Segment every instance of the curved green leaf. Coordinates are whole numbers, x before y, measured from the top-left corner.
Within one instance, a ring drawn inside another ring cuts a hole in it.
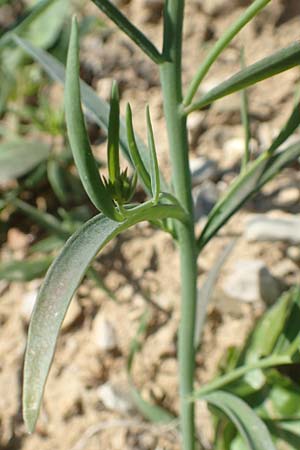
[[[76,165],[84,188],[93,204],[108,217],[114,220],[122,220],[122,218],[115,208],[112,197],[106,188],[99,174],[97,165],[92,152],[84,122],[84,118],[81,106],[79,71],[78,40],[78,29],[75,17],[72,22],[72,27],[67,62],[65,92],[65,104],[66,120],[69,140]]]
[[[186,114],[202,108],[223,97],[246,88],[259,82],[282,72],[290,69],[300,64],[300,42],[296,42],[286,48],[282,49],[267,57],[247,67],[212,89],[200,98],[200,100],[189,106],[185,109]]]
[[[40,63],[51,78],[54,80],[64,84],[65,80],[65,68],[59,61],[47,52],[34,46],[29,42],[13,34],[12,39],[27,53],[36,61]],[[96,93],[85,83],[81,80],[80,84],[82,100],[83,103],[86,108],[86,114],[106,132],[108,131],[109,115],[109,107],[108,103],[98,97]],[[120,146],[126,159],[132,164],[127,141],[126,127],[123,118],[120,121]],[[139,149],[141,158],[148,172],[150,172],[150,165],[148,155],[148,149],[139,136],[135,136],[136,142]],[[160,177],[163,191],[167,192],[169,189],[161,174]],[[145,186],[146,190],[149,191],[146,184]]]
[[[33,431],[37,419],[45,383],[51,364],[59,331],[70,302],[74,293],[85,274],[89,265],[98,252],[112,239],[121,232],[133,225],[144,220],[155,220],[170,217],[175,219],[184,220],[185,214],[179,207],[170,205],[162,205],[152,206],[147,203],[131,211],[130,218],[121,223],[113,221],[101,214],[91,219],[67,241],[62,251],[51,266],[48,272],[38,297],[30,325],[25,360],[23,398],[23,412],[25,422],[29,430]]]
[[[15,140],[3,142],[0,145],[0,183],[4,183],[24,175],[38,165],[38,164],[47,159],[50,151],[50,146],[42,142],[23,140]]]
[[[276,450],[268,430],[264,423],[246,403],[239,398],[226,392],[220,391],[214,392],[201,398],[218,409],[223,412],[236,427],[246,442],[249,450]]]

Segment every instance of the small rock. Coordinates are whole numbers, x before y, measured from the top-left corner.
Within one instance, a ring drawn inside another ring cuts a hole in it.
[[[128,413],[134,409],[134,407],[129,391],[125,390],[123,386],[122,387],[115,384],[109,383],[111,382],[107,382],[100,386],[97,390],[97,394],[100,400],[106,408],[107,408],[120,413]]]
[[[295,187],[287,187],[289,188],[281,189],[274,202],[275,205],[282,208],[286,208],[295,205],[299,200],[299,189]]]
[[[202,185],[194,188],[192,192],[194,203],[194,218],[196,223],[202,216],[207,216],[214,206],[218,199],[219,195],[218,189],[214,183],[210,181],[205,181]]]
[[[31,317],[32,312],[34,307],[38,292],[37,290],[34,290],[26,292],[22,299],[21,314],[22,318],[26,321],[24,322],[29,322]]]
[[[224,145],[223,143],[224,158],[222,158],[222,168],[233,168],[231,167],[238,163],[240,164],[243,156],[245,152],[245,137],[234,137],[225,141]],[[257,144],[255,140],[251,139],[249,146],[252,154],[257,148]]]
[[[300,248],[297,246],[291,246],[287,248],[287,252],[286,253],[289,258],[293,261],[297,263],[299,263],[300,261]]]
[[[111,322],[105,318],[103,314],[99,313],[95,318],[93,322],[93,335],[94,341],[98,348],[102,351],[110,351],[114,350],[117,346],[117,341],[116,332]]]
[[[111,78],[102,78],[97,82],[96,89],[98,95],[104,100],[109,101],[111,96],[112,81]]]
[[[246,226],[245,235],[247,240],[252,241],[284,241],[296,244],[300,243],[300,217],[291,215],[290,217],[286,216],[283,218],[275,218],[264,215],[257,215],[250,219]]]
[[[143,6],[147,11],[147,16],[145,19],[146,22],[151,22],[149,23],[157,22],[157,21],[160,17],[162,13],[164,1],[162,0],[143,0]]]
[[[203,157],[198,157],[190,160],[190,170],[192,178],[192,182],[193,186],[197,185],[208,179],[212,179],[216,178],[218,171],[216,162],[212,160],[207,159]]]
[[[24,233],[19,230],[16,228],[11,228],[8,230],[7,237],[7,243],[10,249],[15,251],[16,250],[20,250],[26,248],[30,242],[32,236]]]
[[[229,297],[243,302],[250,303],[262,300],[269,304],[274,303],[280,295],[280,287],[279,283],[270,273],[263,261],[256,259],[251,260],[242,260],[236,261],[232,268],[231,273],[223,279],[222,288],[223,292]]]

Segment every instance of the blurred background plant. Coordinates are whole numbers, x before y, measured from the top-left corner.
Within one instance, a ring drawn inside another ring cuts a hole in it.
[[[11,281],[29,281],[44,275],[57,252],[66,238],[95,212],[94,208],[85,193],[74,168],[73,159],[66,136],[61,90],[49,86],[49,80],[39,64],[35,62],[18,46],[11,41],[10,36],[14,33],[36,46],[47,50],[59,60],[65,61],[70,27],[68,19],[72,11],[76,11],[76,7],[63,0],[22,2],[2,2],[0,15],[5,25],[0,32],[0,69],[1,73],[0,100],[1,127],[0,156],[0,176],[1,244],[12,227],[30,235],[30,246],[20,260],[14,260],[9,257],[0,264],[0,279]],[[86,16],[81,22],[80,31],[82,36],[93,30],[99,33],[105,33],[106,28],[101,20]],[[91,276],[102,287],[102,280],[93,272]]]

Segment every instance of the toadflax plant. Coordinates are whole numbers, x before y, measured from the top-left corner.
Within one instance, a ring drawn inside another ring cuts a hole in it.
[[[169,186],[160,174],[156,155],[155,138],[148,106],[145,115],[148,133],[147,147],[134,132],[131,108],[127,106],[125,121],[119,115],[118,85],[113,84],[110,105],[98,98],[91,88],[79,79],[79,48],[77,22],[73,19],[66,69],[50,55],[15,34],[13,40],[43,66],[53,78],[65,83],[65,105],[68,134],[75,162],[83,185],[90,199],[100,213],[87,222],[69,239],[49,270],[40,291],[32,317],[28,337],[24,373],[23,408],[24,418],[29,431],[33,431],[37,420],[44,389],[60,328],[72,297],[93,259],[106,244],[121,232],[142,221],[149,221],[169,233],[177,243],[180,260],[181,284],[181,315],[178,346],[180,397],[179,423],[183,450],[194,450],[198,445],[195,431],[194,402],[200,398],[224,413],[237,428],[249,450],[275,450],[274,445],[267,426],[242,399],[226,390],[227,381],[237,380],[250,371],[291,364],[297,359],[299,339],[270,357],[263,354],[239,367],[198,390],[194,391],[195,352],[203,326],[208,295],[197,296],[197,259],[206,245],[241,206],[284,167],[300,156],[300,140],[282,149],[281,145],[300,125],[299,103],[295,106],[287,122],[271,145],[256,158],[250,157],[247,144],[241,172],[211,212],[200,236],[195,233],[186,120],[191,112],[200,109],[225,96],[296,66],[300,63],[300,43],[296,42],[250,66],[246,67],[205,94],[199,96],[199,86],[214,62],[240,30],[272,0],[255,0],[215,44],[197,70],[187,90],[183,92],[182,79],[182,33],[184,14],[184,0],[165,0],[164,5],[162,52],[158,50],[148,38],[128,20],[110,0],[92,0],[157,66],[160,74],[173,180]],[[107,145],[108,177],[101,175],[93,156],[86,129],[81,103],[85,106],[86,114],[107,131],[108,140]],[[132,203],[137,181],[143,185],[150,198],[143,204]],[[119,149],[123,152],[133,169],[133,176],[120,166]],[[163,420],[170,416],[161,413]]]

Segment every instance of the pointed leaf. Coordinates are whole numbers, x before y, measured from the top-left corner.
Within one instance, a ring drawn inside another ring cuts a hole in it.
[[[72,28],[69,46],[66,73],[65,107],[68,135],[75,162],[84,188],[95,207],[113,220],[122,220],[122,218],[115,208],[112,197],[106,188],[99,174],[97,165],[92,152],[84,122],[84,118],[81,107],[80,86],[79,78],[78,33],[77,20],[74,18],[72,22]]]
[[[293,161],[295,161],[300,154],[300,141],[281,152],[276,153],[269,158],[267,151],[263,154],[255,161],[234,181],[229,190],[221,200],[216,205],[209,215],[208,220],[197,242],[199,252],[217,232],[244,203],[263,186],[270,180],[276,176],[283,168]]]
[[[223,97],[246,88],[258,82],[290,69],[300,64],[300,42],[296,42],[286,48],[282,49],[267,57],[247,67],[212,89],[200,98],[201,99],[185,109],[187,115],[191,112],[202,108]]]
[[[105,14],[133,41],[157,64],[164,62],[164,57],[159,52],[152,42],[137,28],[130,22],[111,1],[107,0],[92,0],[99,9]]]
[[[89,265],[98,252],[112,239],[122,231],[143,220],[155,220],[170,217],[181,220],[185,215],[178,206],[162,205],[153,206],[143,205],[132,212],[127,220],[121,223],[113,221],[101,214],[91,219],[67,241],[63,249],[50,268],[40,291],[33,314],[29,330],[24,371],[23,406],[24,419],[29,430],[33,431],[37,419],[44,388],[54,353],[59,331],[70,302],[74,293],[85,274]]]
[[[136,170],[142,181],[150,193],[151,191],[151,179],[147,170],[141,157],[140,151],[137,145],[134,132],[132,118],[132,113],[131,108],[129,104],[127,104],[126,113],[126,124],[128,144],[131,159]]]
[[[23,140],[13,140],[0,143],[0,184],[17,178],[26,174],[40,163],[48,158],[50,150],[50,146],[42,142]]]
[[[300,124],[300,104],[298,101],[297,103],[291,114],[288,119],[285,125],[280,132],[268,150],[269,153],[274,153],[274,151],[278,149],[293,133],[299,126]]]
[[[109,180],[113,185],[119,177],[120,173],[119,152],[119,117],[120,113],[119,106],[119,99],[118,86],[114,81],[112,88],[110,107],[109,119],[108,138],[107,148],[108,164]]]
[[[217,391],[201,398],[224,413],[228,418],[236,427],[246,442],[249,450],[276,450],[268,430],[265,424],[247,404],[239,398],[226,392]]]
[[[150,114],[149,106],[147,106],[146,114],[147,122],[148,144],[150,152],[150,168],[151,188],[153,196],[153,200],[154,204],[157,204],[159,198],[160,190],[160,179],[158,163],[157,159],[157,155],[154,137]]]
[[[40,63],[52,79],[64,84],[65,80],[65,68],[58,60],[45,51],[34,46],[27,41],[14,35],[13,38],[16,43],[20,46],[35,60]],[[109,120],[109,107],[108,103],[99,98],[93,90],[85,83],[81,80],[80,84],[81,88],[82,101],[86,108],[86,113],[90,118],[107,132]],[[128,148],[126,130],[124,120],[120,120],[120,145],[126,159],[132,164]],[[140,154],[146,169],[150,172],[148,157],[148,149],[140,138],[136,136],[137,145],[140,151]],[[161,175],[161,181],[163,184],[163,190],[167,192],[169,189],[166,183]]]

